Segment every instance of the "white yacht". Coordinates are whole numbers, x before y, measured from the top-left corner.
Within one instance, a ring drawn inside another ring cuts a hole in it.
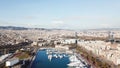
[[[60,59],[64,57],[62,55],[58,55]]]
[[[72,62],[66,65],[74,67],[79,66],[79,63],[81,62]]]
[[[53,57],[58,58],[57,54],[54,54]]]
[[[68,59],[72,62],[76,62],[79,61],[77,57],[74,55],[73,55]]]
[[[52,58],[52,55],[48,55],[48,58],[51,62]]]

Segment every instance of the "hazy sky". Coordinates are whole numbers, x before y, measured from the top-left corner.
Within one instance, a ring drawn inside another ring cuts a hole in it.
[[[120,27],[120,0],[0,0],[0,26],[21,26],[28,27],[51,28],[55,28],[72,29],[83,29],[100,28],[116,28]]]

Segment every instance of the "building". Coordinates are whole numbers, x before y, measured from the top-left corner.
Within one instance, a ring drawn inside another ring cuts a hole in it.
[[[55,48],[58,49],[62,49],[69,50],[69,46],[57,45],[55,45]]]
[[[76,41],[78,40],[74,39],[68,39],[61,41],[61,43],[66,44],[76,44]]]

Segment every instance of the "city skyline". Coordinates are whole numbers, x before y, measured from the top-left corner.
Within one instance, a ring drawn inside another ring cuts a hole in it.
[[[24,27],[41,28],[50,28],[75,29],[86,29],[103,28],[116,28],[120,27],[120,19],[119,21],[120,15],[120,8],[119,10],[120,5],[120,1],[118,0],[90,0],[58,0],[37,0],[35,1],[31,0],[1,0],[0,3],[0,26],[20,26]]]

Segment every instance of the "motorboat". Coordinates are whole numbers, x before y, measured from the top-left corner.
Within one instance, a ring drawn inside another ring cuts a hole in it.
[[[48,55],[48,58],[51,62],[52,58],[52,55]]]

